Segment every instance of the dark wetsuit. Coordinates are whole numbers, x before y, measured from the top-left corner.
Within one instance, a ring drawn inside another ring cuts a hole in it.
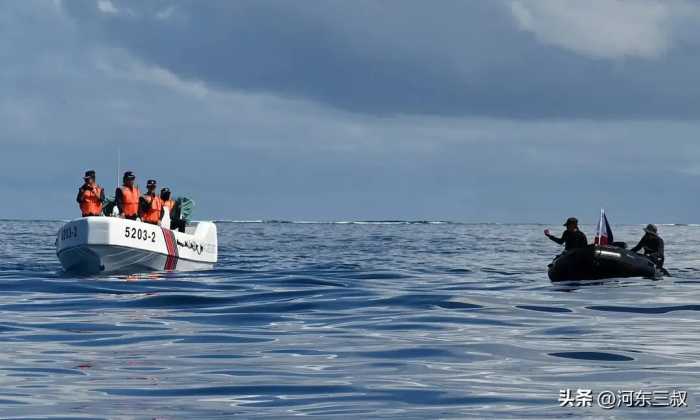
[[[552,235],[547,235],[549,239],[559,244],[565,244],[565,250],[567,251],[578,248],[585,248],[588,244],[587,239],[584,233],[578,230],[572,232],[567,230],[563,233],[561,238],[558,238]]]
[[[662,268],[664,263],[664,240],[658,236],[646,233],[637,245],[630,250],[636,252],[643,249],[645,255],[651,258],[656,264],[658,268]]]

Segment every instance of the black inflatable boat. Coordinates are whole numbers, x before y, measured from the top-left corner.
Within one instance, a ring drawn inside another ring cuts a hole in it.
[[[617,246],[607,246],[589,245],[589,246],[568,251],[555,258],[549,266],[548,274],[551,281],[564,281],[593,280],[609,278],[636,277],[643,277],[656,278],[657,272],[655,264],[647,257]]]

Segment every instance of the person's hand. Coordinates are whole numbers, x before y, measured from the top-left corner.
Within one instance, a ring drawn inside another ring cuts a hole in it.
[[[549,229],[545,229],[544,232],[545,236],[550,236],[550,231]]]

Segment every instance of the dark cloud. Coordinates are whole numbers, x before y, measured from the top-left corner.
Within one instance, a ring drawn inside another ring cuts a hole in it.
[[[603,205],[616,223],[695,222],[700,200],[694,193],[700,173],[700,150],[696,138],[700,124],[691,120],[697,111],[692,31],[683,33],[688,42],[650,58],[594,59],[568,49],[543,44],[530,33],[518,30],[504,2],[329,1],[325,2],[114,2],[112,11],[105,3],[62,1],[62,10],[49,1],[0,2],[0,91],[0,194],[5,200],[0,217],[69,218],[78,214],[74,197],[84,169],[97,169],[99,182],[112,190],[116,176],[117,149],[121,149],[121,168],[135,171],[140,182],[150,177],[196,200],[198,219],[443,219],[473,221],[555,221],[572,214],[592,223]]]
[[[66,8],[87,36],[127,49],[145,61],[169,70],[186,79],[201,80],[213,86],[235,90],[259,91],[312,99],[341,109],[370,114],[420,114],[488,116],[510,118],[665,118],[676,119],[697,118],[700,112],[700,86],[693,80],[700,68],[697,47],[686,42],[657,57],[604,60],[540,43],[531,33],[520,30],[509,10],[507,2],[419,1],[316,1],[290,2],[269,0],[211,1],[112,2],[120,13],[103,13],[94,2],[64,2]]]

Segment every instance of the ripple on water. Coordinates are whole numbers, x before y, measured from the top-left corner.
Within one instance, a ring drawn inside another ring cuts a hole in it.
[[[588,416],[592,413],[558,408],[559,389],[582,387],[593,389],[683,389],[696,398],[700,389],[700,323],[696,322],[700,299],[700,266],[696,266],[700,227],[662,226],[672,278],[656,281],[634,279],[550,284],[545,268],[559,248],[541,236],[542,226],[529,225],[224,223],[219,225],[220,264],[212,271],[134,276],[77,277],[61,272],[53,250],[53,237],[61,222],[0,222],[0,341],[0,417],[5,418],[284,418],[299,415],[370,418],[548,418]],[[616,227],[616,236],[627,241],[638,237],[639,226]],[[657,411],[639,408],[620,416],[657,417]],[[667,410],[663,414],[699,417],[696,405],[681,411]]]
[[[614,362],[629,361],[634,361],[635,359],[631,357],[626,356],[617,354],[605,352],[595,352],[587,351],[589,352],[580,351],[578,352],[561,352],[549,353],[550,356],[572,359],[580,360],[599,361],[610,361]]]

